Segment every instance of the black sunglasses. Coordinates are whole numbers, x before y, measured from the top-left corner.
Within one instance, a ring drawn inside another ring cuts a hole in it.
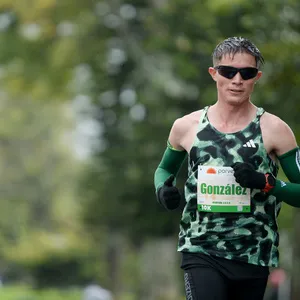
[[[231,79],[239,72],[243,80],[248,80],[254,78],[258,73],[258,69],[253,67],[237,68],[230,66],[226,66],[221,65],[214,67],[218,72],[220,75],[226,78]]]

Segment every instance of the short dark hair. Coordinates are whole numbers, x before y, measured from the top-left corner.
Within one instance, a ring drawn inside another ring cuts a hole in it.
[[[256,66],[259,68],[264,63],[264,59],[258,48],[248,39],[241,37],[229,37],[217,45],[213,52],[212,56],[214,67],[225,55],[229,54],[234,56],[237,53],[248,53],[255,57],[256,62]]]

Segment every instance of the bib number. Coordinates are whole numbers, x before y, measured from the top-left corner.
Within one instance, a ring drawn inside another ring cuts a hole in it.
[[[198,210],[208,212],[248,213],[251,211],[250,198],[250,189],[241,187],[235,180],[233,174],[234,170],[230,167],[198,166],[197,196]]]

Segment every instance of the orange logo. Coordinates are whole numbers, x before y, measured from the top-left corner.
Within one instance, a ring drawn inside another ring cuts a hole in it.
[[[209,174],[216,174],[217,173],[215,169],[214,168],[211,168],[207,169],[206,173]]]

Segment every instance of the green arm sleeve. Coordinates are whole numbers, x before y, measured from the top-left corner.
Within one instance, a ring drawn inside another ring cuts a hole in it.
[[[275,196],[279,201],[282,201],[294,207],[300,207],[300,184],[294,183],[285,182],[278,180],[276,180],[276,184],[274,188],[270,191],[270,194]]]
[[[278,157],[281,166],[284,173],[287,177],[290,182],[295,183],[300,183],[300,152],[299,147],[297,147]]]
[[[170,175],[174,175],[176,177],[187,155],[187,152],[174,149],[170,144],[168,141],[168,145],[165,151],[161,161],[158,167],[155,172],[154,177],[154,183],[156,191],[163,185],[166,180],[166,179],[170,177]]]
[[[274,188],[270,191],[270,194],[276,196],[277,199],[286,203],[294,207],[300,207],[300,154],[299,147],[297,147],[278,157],[279,161],[284,173],[290,182],[284,182],[280,180],[276,180],[276,184]]]

